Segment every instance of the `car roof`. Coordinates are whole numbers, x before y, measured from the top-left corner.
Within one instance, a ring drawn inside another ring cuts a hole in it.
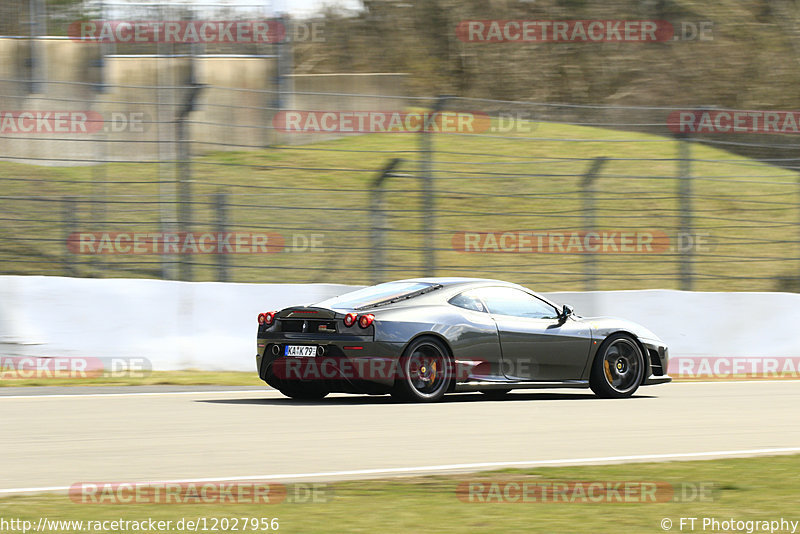
[[[490,286],[498,286],[513,287],[531,291],[531,289],[509,282],[495,279],[491,279],[464,277],[422,277],[402,280],[397,280],[392,282],[402,282],[439,284],[446,290],[444,293],[450,295],[475,287]]]
[[[393,282],[415,282],[439,284],[446,290],[443,295],[438,292],[425,294],[403,303],[405,305],[414,305],[422,300],[435,299],[442,299],[446,300],[459,293],[468,289],[486,286],[500,286],[511,287],[521,289],[527,292],[532,292],[539,298],[557,307],[559,306],[542,295],[525,286],[505,281],[494,279],[475,278],[465,277],[421,277],[411,279],[397,280]]]
[[[501,280],[469,277],[419,277],[407,279],[389,281],[384,283],[418,283],[437,284],[442,286],[441,290],[418,295],[410,299],[385,305],[386,309],[401,307],[416,306],[421,304],[442,303],[447,301],[455,295],[470,289],[488,286],[500,286],[517,288],[529,292],[533,292],[529,288],[513,283]],[[544,297],[534,292],[539,298],[557,307],[558,306]],[[326,305],[327,300],[332,299],[326,299],[315,305]]]

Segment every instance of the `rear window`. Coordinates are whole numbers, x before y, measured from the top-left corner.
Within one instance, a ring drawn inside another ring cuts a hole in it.
[[[389,302],[395,299],[409,298],[440,287],[436,284],[421,282],[391,282],[365,288],[351,292],[320,302],[314,306],[338,309],[356,309]]]

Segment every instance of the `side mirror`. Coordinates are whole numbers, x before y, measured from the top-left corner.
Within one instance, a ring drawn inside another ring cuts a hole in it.
[[[562,308],[560,315],[560,319],[563,321],[567,319],[570,316],[574,314],[574,309],[572,306],[564,304]]]

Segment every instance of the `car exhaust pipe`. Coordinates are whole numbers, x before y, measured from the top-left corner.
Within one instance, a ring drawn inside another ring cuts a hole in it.
[[[273,355],[278,356],[280,353],[280,349],[279,345],[275,344],[277,345],[273,345],[271,350]]]

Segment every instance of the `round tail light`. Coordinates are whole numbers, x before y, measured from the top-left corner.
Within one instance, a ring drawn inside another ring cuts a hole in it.
[[[350,327],[351,327],[357,322],[358,316],[356,313],[348,313],[344,318],[344,322],[345,326]]]
[[[264,313],[259,313],[258,316],[258,323],[259,325],[263,325],[265,322],[265,318],[266,314]]]
[[[359,326],[364,329],[368,327],[373,323],[374,319],[374,315],[370,314],[365,314],[367,315],[362,315],[359,320]]]
[[[273,324],[275,316],[277,312],[273,311],[264,314],[264,324],[268,325],[268,326]]]

